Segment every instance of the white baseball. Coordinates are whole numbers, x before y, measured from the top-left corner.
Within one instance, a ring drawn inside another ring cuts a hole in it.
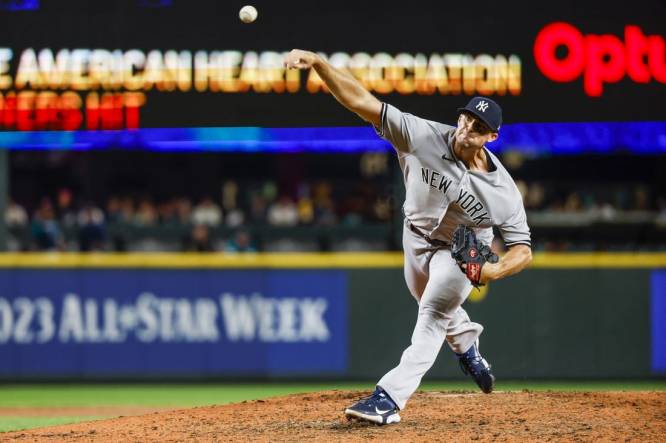
[[[253,6],[247,5],[241,8],[239,12],[239,17],[242,22],[246,23],[250,23],[256,20],[258,13],[257,9]]]

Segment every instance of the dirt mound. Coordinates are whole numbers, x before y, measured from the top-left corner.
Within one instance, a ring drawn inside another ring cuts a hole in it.
[[[402,413],[402,423],[383,427],[358,421],[348,421],[342,414],[344,408],[367,392],[327,391],[225,405],[155,413],[145,415],[42,428],[37,430],[0,434],[0,441],[121,441],[125,442],[210,441],[346,441],[448,441],[452,440],[513,441],[583,440],[588,441],[663,441],[666,431],[666,392],[613,392],[591,393],[531,392],[500,392],[489,395],[465,392],[421,392],[416,394]]]

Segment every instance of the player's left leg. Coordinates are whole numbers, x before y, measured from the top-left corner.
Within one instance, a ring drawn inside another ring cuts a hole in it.
[[[483,331],[483,325],[471,321],[467,313],[461,306],[456,311],[448,327],[446,339],[449,346],[455,353],[465,353],[472,345],[478,341],[479,337]]]
[[[482,391],[486,393],[491,393],[494,387],[495,378],[488,363],[481,355],[478,348],[479,336],[484,329],[481,325],[471,321],[466,311],[461,306],[457,311],[453,319],[447,332],[447,342],[458,358],[460,366],[464,374],[471,376]]]

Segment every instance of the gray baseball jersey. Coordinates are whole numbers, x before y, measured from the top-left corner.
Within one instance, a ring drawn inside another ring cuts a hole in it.
[[[403,230],[404,272],[408,289],[420,306],[410,345],[403,353],[399,364],[383,376],[377,384],[403,409],[434,362],[444,342],[456,353],[462,353],[478,342],[484,326],[470,320],[462,305],[472,289],[471,283],[459,268],[446,246],[431,240],[449,243],[457,224],[463,224],[474,227],[478,238],[485,243],[491,243],[493,236],[492,226],[497,226],[507,245],[530,244],[530,234],[520,193],[509,174],[494,155],[486,150],[490,172],[471,171],[456,157],[453,148],[454,127],[423,119],[401,112],[391,105],[382,104],[381,125],[376,131],[395,147],[403,173],[406,190],[406,198],[403,208],[407,228]],[[409,222],[418,230],[418,234],[410,229]]]
[[[486,149],[490,172],[470,171],[455,155],[453,149],[454,127],[414,116],[400,111],[392,105],[383,103],[380,128],[375,128],[380,136],[390,142],[397,151],[406,189],[406,197],[403,208],[404,215],[414,226],[432,238],[449,242],[457,225],[462,224],[475,227],[477,237],[487,244],[493,239],[492,226],[497,226],[507,246],[518,244],[530,244],[530,235],[521,195],[510,175],[493,153]]]

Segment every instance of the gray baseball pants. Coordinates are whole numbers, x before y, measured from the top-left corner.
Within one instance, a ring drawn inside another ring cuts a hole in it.
[[[410,345],[403,353],[399,365],[390,371],[377,383],[396,403],[400,409],[404,408],[408,400],[418,387],[423,376],[432,367],[445,339],[454,352],[461,353],[467,351],[478,338],[483,329],[481,325],[470,321],[468,314],[461,306],[471,291],[472,285],[453,259],[448,248],[436,248],[405,225],[403,232],[404,264],[405,279],[409,290],[418,303],[418,314]]]

